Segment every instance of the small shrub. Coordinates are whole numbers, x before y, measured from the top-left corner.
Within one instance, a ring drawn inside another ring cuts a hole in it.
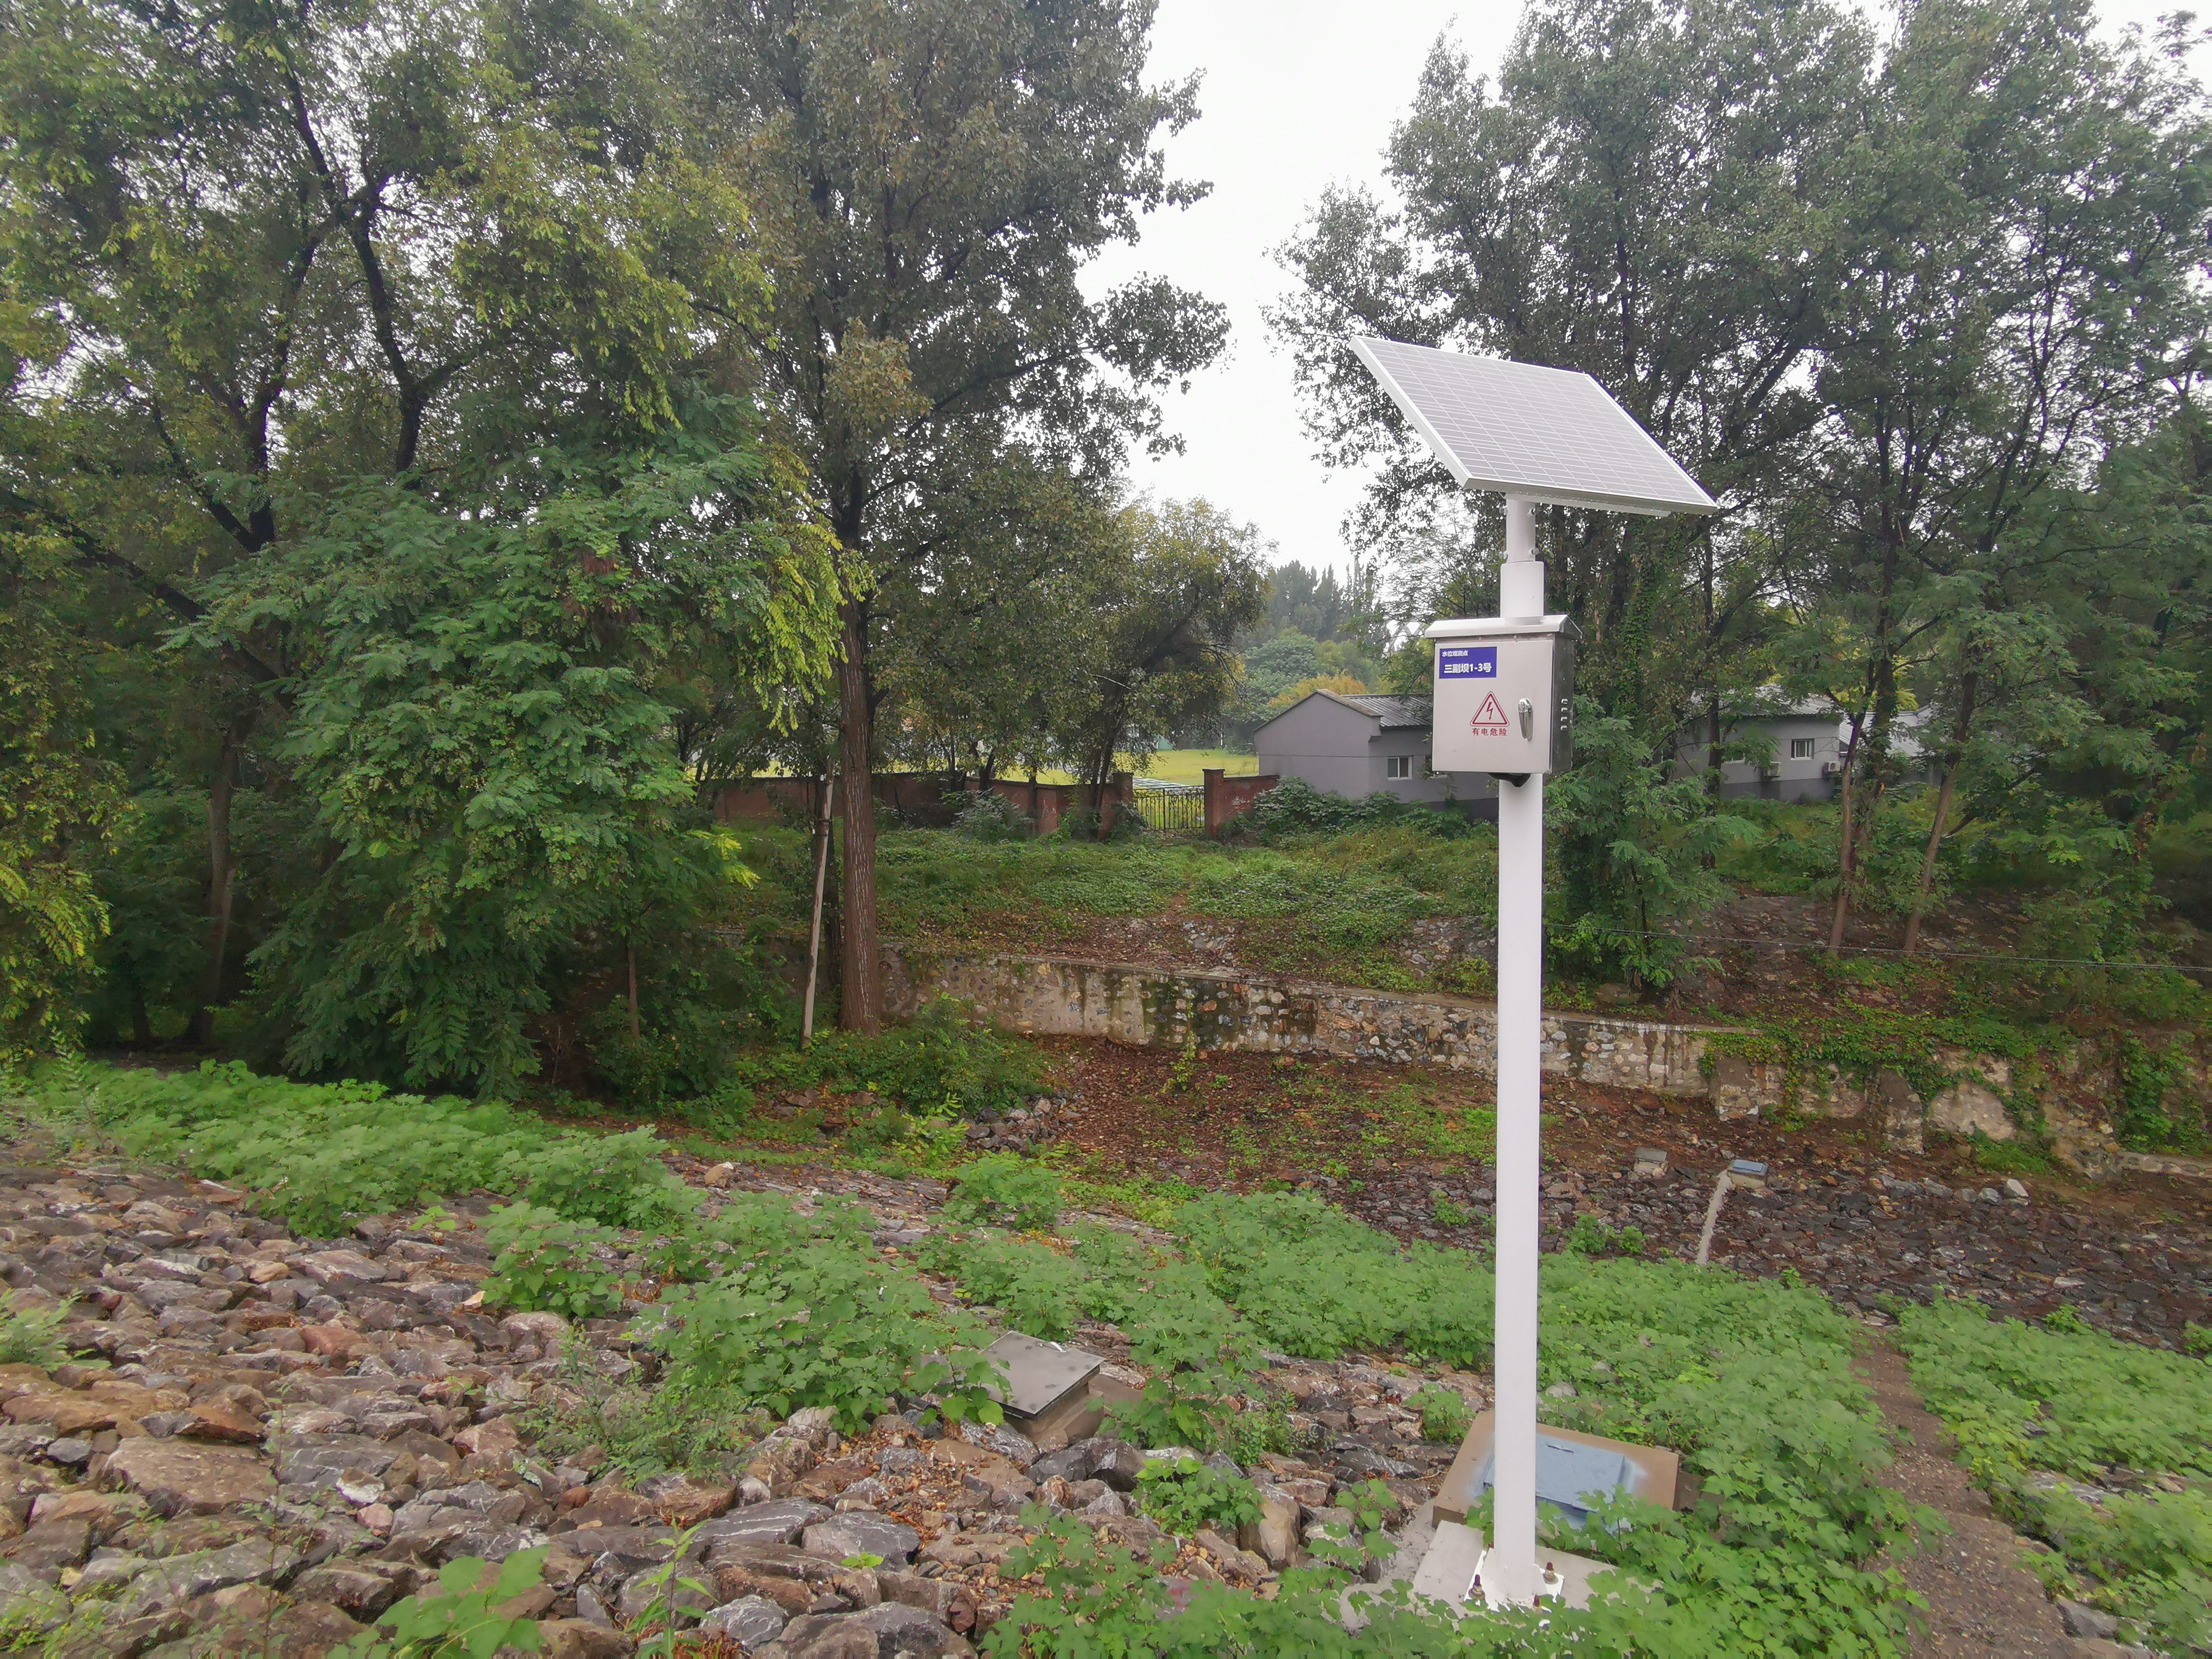
[[[1463,1440],[1472,1423],[1472,1413],[1462,1397],[1455,1391],[1431,1386],[1420,1390],[1408,1399],[1407,1404],[1420,1413],[1423,1439],[1434,1442],[1456,1443]]]
[[[1441,1228],[1458,1228],[1474,1224],[1479,1218],[1476,1212],[1446,1196],[1440,1196],[1435,1200],[1432,1208],[1432,1218],[1436,1225]]]
[[[1590,1258],[1614,1255],[1634,1257],[1643,1255],[1647,1243],[1639,1228],[1632,1224],[1616,1231],[1591,1215],[1579,1216],[1564,1244],[1565,1249]]]
[[[495,1569],[481,1559],[467,1557],[451,1561],[439,1571],[437,1591],[405,1597],[384,1613],[371,1630],[355,1638],[343,1653],[380,1659],[462,1659],[462,1656],[489,1656],[505,1648],[535,1653],[544,1645],[536,1621],[526,1617],[507,1618],[495,1609],[541,1584],[546,1547],[512,1553]]]
[[[945,1212],[956,1219],[1024,1231],[1042,1231],[1053,1225],[1060,1215],[1063,1198],[1058,1176],[1050,1170],[1012,1154],[994,1153],[976,1159],[962,1168],[957,1188],[945,1206]]]
[[[662,1163],[662,1146],[649,1128],[611,1135],[568,1133],[526,1155],[510,1155],[505,1170],[514,1190],[526,1191],[532,1201],[573,1220],[634,1228],[649,1227],[696,1206],[698,1194],[677,1179]]]
[[[1172,1534],[1187,1536],[1210,1526],[1232,1537],[1238,1526],[1259,1520],[1262,1510],[1255,1486],[1249,1480],[1211,1468],[1194,1457],[1149,1459],[1138,1476],[1137,1494],[1139,1510]]]
[[[690,1375],[663,1377],[649,1386],[614,1382],[599,1371],[585,1352],[573,1348],[562,1355],[560,1388],[544,1389],[517,1418],[541,1457],[556,1461],[575,1458],[593,1446],[604,1450],[612,1466],[641,1480],[674,1471],[702,1477],[729,1474],[741,1469],[744,1451],[767,1434],[770,1425],[769,1415],[731,1389]]]
[[[757,1095],[821,1085],[877,1092],[888,1102],[915,1113],[997,1111],[1013,1109],[1045,1086],[1044,1057],[1033,1046],[970,1023],[958,1003],[941,997],[923,1006],[908,1024],[875,1034],[823,1032],[809,1048],[762,1049],[739,1056],[732,1063],[732,1079]]]
[[[650,1345],[668,1358],[672,1381],[702,1391],[721,1385],[783,1417],[808,1406],[830,1407],[845,1433],[856,1433],[902,1395],[938,1395],[946,1416],[1000,1420],[1000,1409],[981,1393],[989,1367],[979,1352],[983,1334],[975,1320],[941,1310],[912,1268],[866,1255],[841,1242],[815,1240],[732,1268],[705,1285],[678,1287],[648,1315],[642,1327]]]
[[[0,1364],[29,1364],[50,1370],[68,1359],[68,1349],[58,1335],[68,1315],[61,1306],[46,1309],[26,1305],[12,1294],[0,1301]]]
[[[599,1260],[598,1250],[613,1245],[617,1236],[611,1230],[588,1223],[566,1221],[550,1209],[524,1202],[494,1208],[486,1223],[488,1241],[497,1253],[492,1273],[483,1281],[483,1292],[489,1304],[524,1311],[550,1310],[578,1321],[617,1311],[623,1298],[618,1277]]]
[[[1036,823],[1009,799],[991,789],[967,792],[964,804],[954,816],[953,827],[960,834],[979,842],[995,842],[1026,840],[1035,835]]]
[[[973,1299],[1000,1308],[1011,1328],[1047,1340],[1060,1340],[1071,1336],[1081,1308],[1078,1294],[1085,1275],[1077,1266],[1046,1246],[1012,1240],[990,1232],[967,1236],[941,1231],[931,1238],[921,1257],[928,1270],[955,1279]]]

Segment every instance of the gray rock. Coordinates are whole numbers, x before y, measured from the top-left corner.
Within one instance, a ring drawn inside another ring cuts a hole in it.
[[[914,1528],[874,1511],[854,1510],[806,1526],[802,1537],[805,1553],[831,1560],[842,1560],[857,1554],[872,1554],[889,1565],[900,1566],[910,1561],[920,1543],[919,1534]]]
[[[1094,1437],[1068,1447],[1069,1451],[1081,1450],[1087,1455],[1089,1465],[1082,1478],[1097,1478],[1119,1492],[1127,1492],[1135,1489],[1137,1477],[1145,1466],[1145,1454],[1130,1443],[1106,1437]]]
[[[786,1627],[781,1638],[793,1659],[855,1659],[870,1653],[878,1659],[948,1659],[951,1656],[969,1656],[975,1651],[967,1641],[921,1609],[898,1602],[888,1601],[858,1613],[799,1617]],[[864,1648],[854,1637],[861,1632],[873,1640],[873,1648]]]
[[[2070,1637],[2110,1641],[2116,1638],[2118,1622],[2114,1615],[2077,1601],[2062,1599],[2056,1603],[2066,1632]]]
[[[44,1455],[48,1461],[64,1467],[81,1468],[89,1462],[94,1449],[89,1441],[76,1437],[65,1437],[52,1440],[46,1448]]]
[[[793,1544],[807,1527],[828,1518],[830,1513],[827,1506],[803,1499],[786,1499],[750,1506],[730,1512],[701,1526],[696,1537],[708,1543],[726,1540],[781,1544]]]
[[[302,1559],[298,1551],[270,1539],[245,1540],[222,1550],[198,1552],[154,1563],[136,1577],[118,1606],[118,1617],[126,1620],[178,1604],[201,1595],[240,1583],[270,1583],[290,1571]]]
[[[724,1634],[740,1643],[749,1650],[757,1649],[779,1638],[787,1623],[781,1607],[763,1596],[751,1595],[732,1601],[707,1613],[700,1620],[700,1630]]]
[[[969,1421],[960,1425],[957,1433],[969,1443],[1004,1455],[1026,1472],[1036,1460],[1038,1454],[1035,1443],[1006,1425],[989,1425]]]
[[[343,1474],[353,1469],[369,1475],[380,1475],[397,1459],[400,1449],[377,1438],[352,1435],[281,1435],[267,1443],[276,1460],[277,1479],[281,1484],[332,1487]]]
[[[1075,1443],[1060,1449],[1041,1455],[1030,1467],[1030,1476],[1040,1484],[1054,1477],[1066,1479],[1072,1483],[1091,1478],[1097,1465],[1096,1439]],[[917,1463],[926,1460],[921,1453],[915,1451],[910,1453]],[[882,1468],[908,1467],[884,1462]],[[887,1450],[880,1456],[886,1460],[894,1454]]]

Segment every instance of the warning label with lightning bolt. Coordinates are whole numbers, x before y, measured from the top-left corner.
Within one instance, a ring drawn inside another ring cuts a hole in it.
[[[1478,737],[1504,737],[1510,734],[1507,717],[1494,694],[1487,694],[1471,720],[1471,731]]]

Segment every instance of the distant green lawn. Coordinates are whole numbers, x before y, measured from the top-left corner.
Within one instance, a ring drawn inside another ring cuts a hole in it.
[[[1141,775],[1165,781],[1195,785],[1202,782],[1202,771],[1208,768],[1221,768],[1229,776],[1255,775],[1259,770],[1257,755],[1217,749],[1182,749],[1158,750],[1140,769]]]

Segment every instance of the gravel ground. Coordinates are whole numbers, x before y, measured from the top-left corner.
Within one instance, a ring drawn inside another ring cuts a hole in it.
[[[1967,1145],[1934,1146],[1926,1156],[1883,1151],[1852,1124],[1818,1121],[1790,1129],[1758,1120],[1717,1121],[1708,1103],[1547,1079],[1543,1215],[1547,1248],[1557,1248],[1580,1216],[1643,1233],[1649,1254],[1693,1258],[1717,1174],[1739,1158],[1769,1165],[1765,1192],[1731,1191],[1717,1223],[1711,1259],[1750,1273],[1796,1273],[1840,1301],[1874,1313],[1886,1298],[1970,1294],[2007,1313],[2034,1317],[2065,1304],[2110,1334],[2174,1346],[2189,1324],[2212,1325],[2212,1191],[2206,1183],[2142,1175],[2105,1187],[2037,1172],[2021,1181],[2026,1198],[2008,1195],[2003,1175],[1975,1167]],[[1172,1054],[1104,1043],[1060,1042],[1068,1101],[1054,1108],[1053,1132],[1107,1172],[1135,1168],[1206,1186],[1308,1183],[1371,1224],[1401,1237],[1476,1247],[1486,1242],[1494,1194],[1480,1155],[1434,1156],[1389,1112],[1390,1101],[1418,1095],[1443,1115],[1492,1105],[1492,1085],[1472,1074],[1311,1063],[1249,1054],[1207,1054],[1197,1087],[1176,1092]],[[1667,1153],[1668,1173],[1655,1180],[1635,1175],[1636,1153],[1647,1146]],[[1467,1215],[1464,1225],[1438,1225],[1437,1199]]]

